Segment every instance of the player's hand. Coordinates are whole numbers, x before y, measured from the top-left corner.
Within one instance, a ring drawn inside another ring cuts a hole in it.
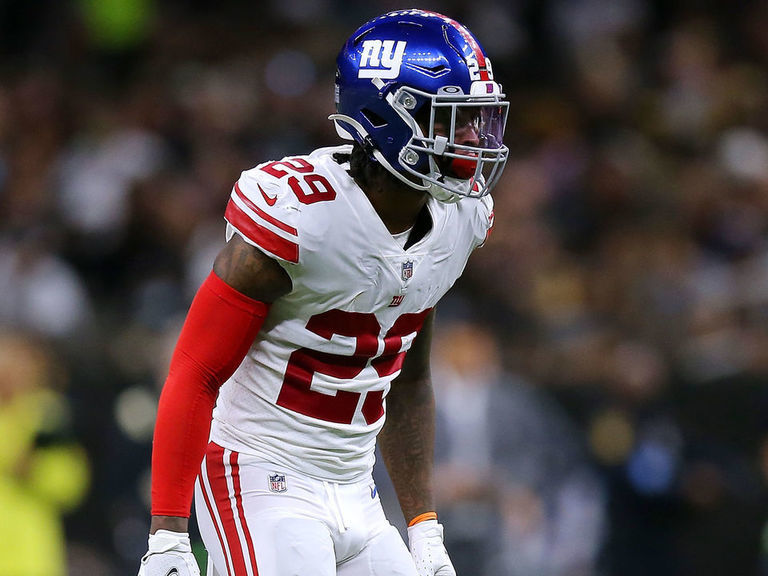
[[[191,551],[190,536],[186,533],[158,530],[155,534],[150,535],[148,541],[148,551],[142,558],[138,576],[200,576],[199,569],[195,558]]]
[[[418,576],[457,576],[443,543],[443,526],[433,519],[419,522],[408,528],[409,547],[417,569]]]

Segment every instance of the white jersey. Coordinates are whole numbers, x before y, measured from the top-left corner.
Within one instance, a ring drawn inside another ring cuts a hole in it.
[[[426,316],[462,273],[470,253],[484,241],[492,224],[492,203],[489,196],[448,205],[429,198],[428,205],[433,227],[422,239],[404,251],[382,222],[365,194],[332,155],[351,151],[351,146],[320,149],[309,155],[265,163],[242,173],[233,190],[226,214],[228,240],[235,232],[281,264],[292,280],[292,291],[274,302],[254,345],[232,377],[222,386],[213,416],[211,440],[229,449],[259,457],[281,467],[297,470],[315,478],[337,482],[353,482],[369,475],[374,462],[375,439],[385,420],[385,396]]]

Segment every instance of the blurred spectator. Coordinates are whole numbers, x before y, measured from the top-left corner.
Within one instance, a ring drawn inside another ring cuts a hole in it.
[[[66,548],[61,515],[73,510],[84,498],[89,486],[89,463],[83,449],[71,439],[71,413],[65,396],[56,389],[64,375],[59,373],[53,357],[34,341],[15,333],[5,332],[0,335],[0,435],[3,439],[0,449],[0,505],[3,521],[0,525],[0,574],[34,576],[66,574]]]
[[[545,393],[519,378],[503,371],[496,342],[491,332],[472,322],[449,320],[447,324],[438,323],[435,341],[435,381],[438,417],[437,425],[435,482],[437,505],[444,522],[452,528],[446,532],[446,543],[458,572],[500,576],[531,576],[543,574],[558,576],[590,575],[596,571],[605,525],[605,495],[570,420]]]
[[[0,325],[15,327],[55,339],[71,337],[91,319],[92,309],[89,296],[82,281],[69,264],[34,240],[17,243],[3,243],[0,239]]]

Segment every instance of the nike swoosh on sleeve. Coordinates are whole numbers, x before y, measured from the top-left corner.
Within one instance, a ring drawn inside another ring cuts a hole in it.
[[[285,231],[293,235],[297,235],[297,229],[288,225],[272,216],[260,208],[250,200],[245,195],[240,188],[239,184],[235,182],[234,191],[235,195],[251,210],[264,220]],[[276,200],[276,199],[272,203],[273,205]]]
[[[299,251],[298,243],[283,237],[267,227],[258,223],[255,218],[247,213],[231,198],[225,212],[225,219],[248,239],[269,252],[283,259],[294,263],[298,263]],[[295,229],[281,223],[285,227],[295,231]],[[261,218],[262,214],[256,214]]]
[[[264,199],[268,206],[272,206],[276,203],[277,197],[275,196],[271,196],[267,195],[265,191],[263,189],[258,183],[257,185]]]

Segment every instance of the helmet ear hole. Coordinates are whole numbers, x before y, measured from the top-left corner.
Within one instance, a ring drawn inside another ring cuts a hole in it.
[[[381,128],[387,125],[389,123],[385,119],[378,114],[367,108],[363,108],[360,112],[366,118],[373,128]]]

